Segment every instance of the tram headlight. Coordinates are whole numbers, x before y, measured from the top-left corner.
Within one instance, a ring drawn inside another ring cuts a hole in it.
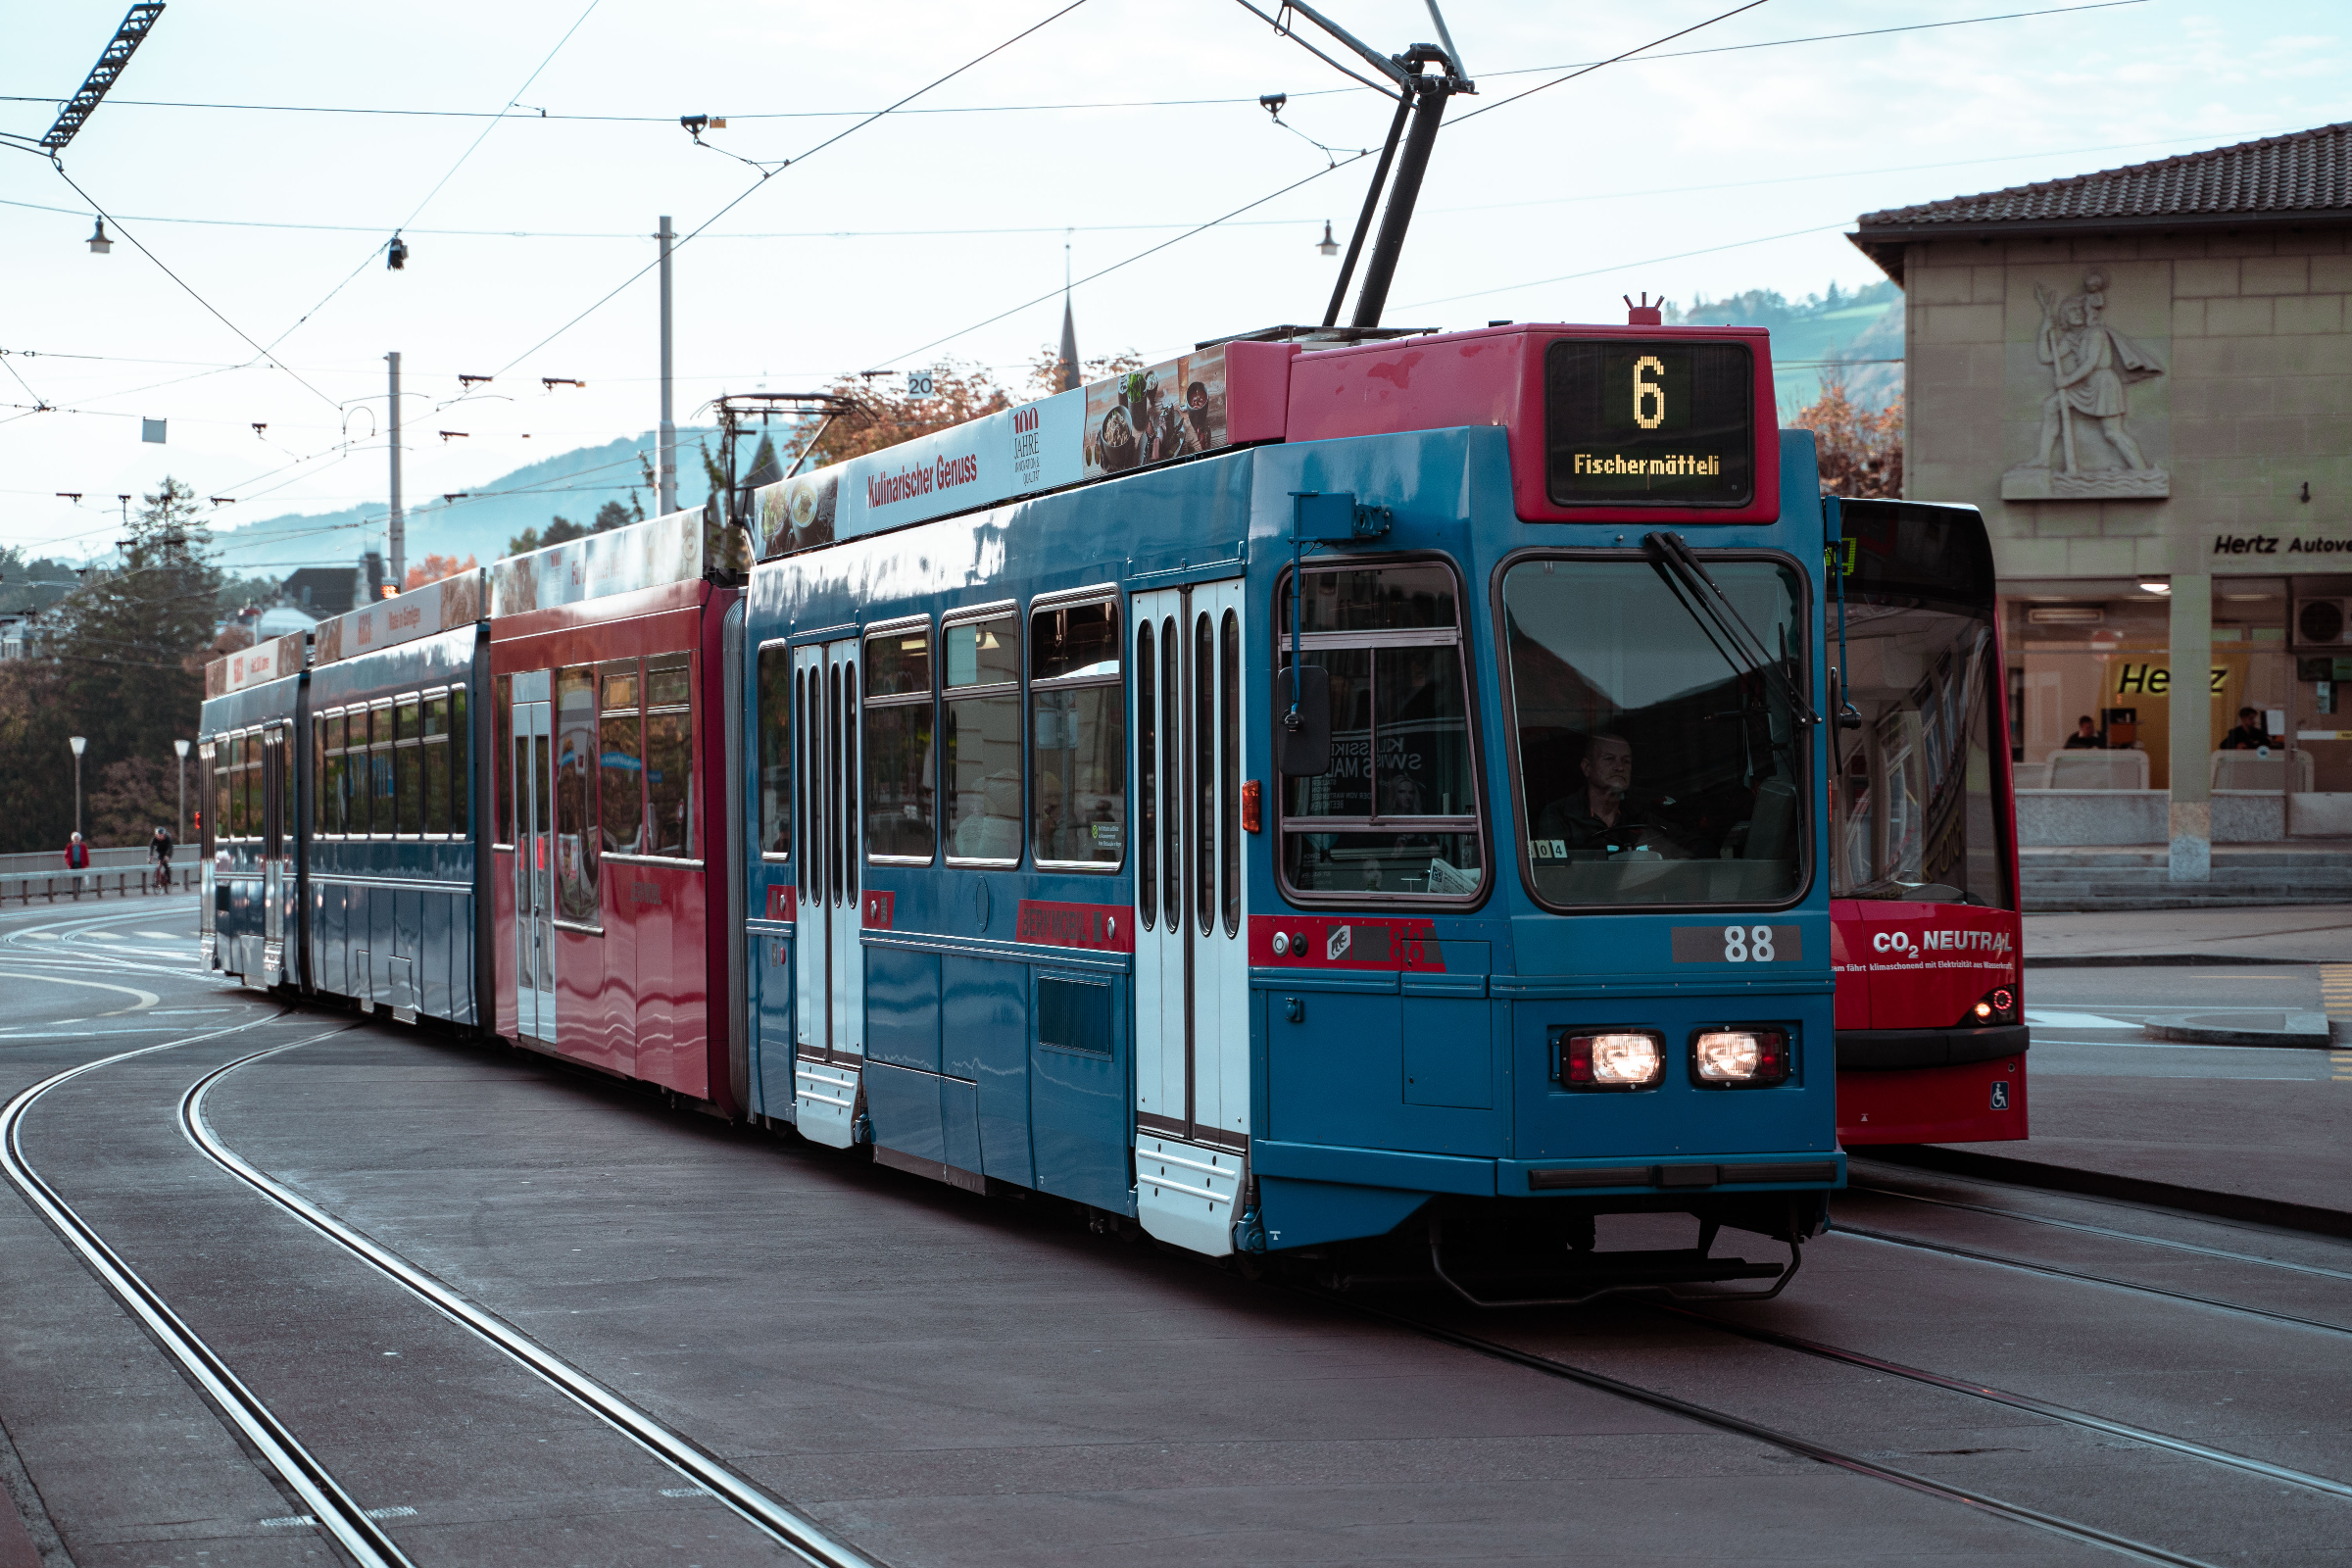
[[[1694,1034],[1691,1045],[1691,1069],[1696,1083],[1721,1087],[1769,1085],[1784,1082],[1788,1075],[1789,1057],[1787,1032],[1772,1028],[1705,1029]]]
[[[1655,1085],[1662,1077],[1663,1054],[1661,1037],[1641,1030],[1568,1034],[1561,1042],[1559,1075],[1565,1087],[1582,1090],[1637,1089]]]

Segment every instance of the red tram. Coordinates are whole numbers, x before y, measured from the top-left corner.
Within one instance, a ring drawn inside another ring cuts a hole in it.
[[[1843,1145],[2000,1141],[2027,1137],[2026,1053],[2013,779],[1990,547],[1975,508],[1887,501],[1836,502],[1827,636],[1843,689],[1844,711],[1834,734],[1831,803],[1832,948],[1837,976],[1838,1132]]]
[[[746,1109],[740,1042],[733,1038],[730,960],[741,910],[731,910],[727,733],[728,624],[740,624],[739,589],[706,579],[704,518],[696,512],[503,560],[491,568],[494,775],[492,868],[496,1032],[523,1045],[655,1085],[732,1118]]]

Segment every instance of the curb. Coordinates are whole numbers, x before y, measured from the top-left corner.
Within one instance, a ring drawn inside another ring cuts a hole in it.
[[[2142,1032],[2155,1040],[2229,1046],[2327,1050],[2332,1043],[2328,1020],[2323,1012],[2286,1013],[2301,1026],[2278,1030],[2235,1028],[2201,1025],[2185,1021],[2199,1015],[2183,1013],[2151,1018],[2141,1023]]]
[[[2284,1200],[2209,1191],[2160,1181],[1958,1150],[1936,1145],[1899,1146],[1875,1146],[1864,1159],[1963,1176],[1975,1176],[2052,1191],[2120,1200],[2226,1219],[2352,1240],[2352,1212]]]
[[[2026,956],[2023,960],[2024,968],[2079,968],[2167,966],[2235,966],[2239,965],[2315,966],[2332,960],[2228,956],[2209,954],[2155,954],[2142,956],[2125,955],[2068,956]]]

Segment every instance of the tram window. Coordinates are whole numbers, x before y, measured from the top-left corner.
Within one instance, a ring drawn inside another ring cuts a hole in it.
[[[1111,871],[1123,862],[1126,834],[1126,760],[1119,607],[1114,599],[1032,611],[1030,621],[1031,659],[1030,715],[1032,842],[1037,862],[1071,869]]]
[[[314,777],[312,782],[311,812],[308,828],[311,837],[318,838],[327,832],[326,783],[329,758],[327,742],[330,719],[324,714],[315,714],[313,720],[313,741],[311,753]]]
[[[951,863],[1017,863],[1023,849],[1019,674],[1019,620],[1008,613],[946,626],[942,634],[945,655],[946,698],[943,729],[948,797],[948,858]]]
[[[867,857],[878,862],[929,863],[936,839],[933,792],[936,774],[930,628],[926,625],[878,632],[866,638],[865,739],[863,756]],[[856,821],[854,804],[844,822]]]
[[[1229,609],[1223,616],[1219,648],[1221,722],[1219,726],[1219,789],[1222,847],[1223,915],[1227,936],[1238,935],[1242,896],[1240,800],[1240,718],[1241,701],[1240,672],[1241,655],[1239,617]]]
[[[646,679],[647,701],[645,765],[649,855],[685,858],[695,857],[695,835],[692,753],[691,656],[681,653],[649,659]]]
[[[451,691],[449,699],[449,832],[464,838],[469,831],[470,779],[469,775],[470,736],[466,691],[462,688]]]
[[[314,804],[314,831],[321,835],[339,837],[345,832],[344,822],[347,814],[342,794],[346,763],[345,751],[346,713],[337,709],[320,719],[318,747],[319,764]]]
[[[1182,760],[1171,744],[1164,757],[1165,782],[1161,833],[1161,853],[1163,904],[1168,929],[1180,928],[1184,918],[1183,826],[1185,811],[1179,793]],[[1164,616],[1159,628],[1161,737],[1172,742],[1176,734],[1181,698],[1182,650],[1177,621],[1171,616]]]
[[[1282,779],[1282,872],[1289,887],[1300,895],[1472,899],[1485,885],[1485,859],[1458,610],[1459,595],[1452,569],[1441,561],[1307,571],[1300,608],[1305,662],[1328,671],[1333,731],[1332,766],[1321,776]],[[1283,666],[1288,668],[1292,609],[1287,581],[1276,608]]]
[[[1779,904],[1798,896],[1804,883],[1804,758],[1808,744],[1784,694],[1805,684],[1802,582],[1795,569],[1778,561],[1709,556],[1707,571],[1787,673],[1785,683],[1734,660],[1647,560],[1529,560],[1511,567],[1503,580],[1505,661],[1513,698],[1521,820],[1530,889],[1547,906]]]
[[[512,845],[516,843],[516,802],[515,773],[512,771],[515,755],[513,733],[513,676],[499,675],[494,682],[493,722],[494,729],[492,782],[494,818],[493,837],[496,842]]]
[[[1861,730],[1833,732],[1834,755],[1841,760],[1833,775],[1831,869],[1833,897],[2011,906],[2006,857],[2000,853],[1991,758],[1991,718],[2000,693],[1988,606],[1942,605],[1914,594],[1860,593],[1849,585],[1845,654],[1847,696],[1864,719]]]
[[[792,682],[790,650],[780,642],[760,648],[757,658],[757,752],[760,785],[760,845],[763,858],[788,858],[792,845]]]
[[[222,773],[225,789],[221,818],[226,827],[228,837],[233,840],[244,837],[246,811],[243,765],[244,736],[232,735],[226,740],[226,764]]]
[[[394,758],[396,780],[395,832],[404,837],[414,837],[424,829],[421,700],[414,695],[398,699],[395,709],[395,739]]]
[[[637,660],[607,662],[599,667],[601,717],[599,740],[599,815],[603,853],[637,854],[646,852],[644,789],[646,769],[644,720],[640,706],[641,678]]]
[[[218,748],[216,743],[206,742],[198,748],[197,824],[202,858],[209,860],[223,820],[218,802],[218,781],[221,776],[217,765]]]
[[[389,837],[396,831],[393,706],[389,701],[373,706],[369,713],[369,780],[368,788],[368,830],[374,837]]]
[[[598,741],[598,686],[594,670],[568,667],[558,672],[554,774],[558,916],[574,925],[596,927],[600,918],[598,823],[596,813],[596,752]]]
[[[1157,767],[1157,662],[1153,624],[1148,618],[1138,627],[1136,665],[1138,798],[1137,843],[1139,854],[1137,886],[1142,922],[1148,930],[1156,923],[1158,900],[1157,872],[1159,801]]]
[[[1192,647],[1193,734],[1195,755],[1191,760],[1193,771],[1194,867],[1193,911],[1202,935],[1212,931],[1216,915],[1216,870],[1221,822],[1217,808],[1216,724],[1216,684],[1214,666],[1214,635],[1209,614],[1200,612],[1194,616]]]
[[[423,808],[422,830],[427,836],[446,837],[449,832],[450,768],[448,697],[447,693],[428,695],[423,701]]]

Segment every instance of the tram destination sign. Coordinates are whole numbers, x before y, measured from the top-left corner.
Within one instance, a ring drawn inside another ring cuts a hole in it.
[[[209,699],[257,686],[302,671],[305,665],[305,634],[295,631],[208,662],[205,673],[205,697]]]
[[[1558,506],[1742,507],[1753,492],[1755,391],[1752,352],[1743,342],[1611,339],[1558,339],[1546,349],[1544,371],[1548,490]]]

